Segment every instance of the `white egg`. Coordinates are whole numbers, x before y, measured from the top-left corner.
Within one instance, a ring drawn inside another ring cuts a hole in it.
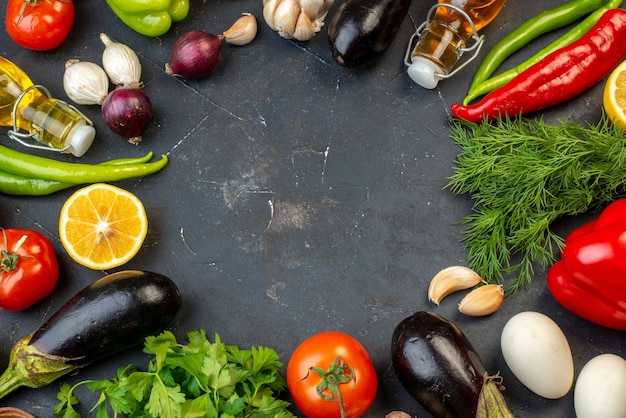
[[[626,360],[615,354],[601,354],[590,360],[582,369],[576,381],[574,393],[574,404],[577,418],[626,418]]]
[[[515,315],[507,323],[503,329],[501,336],[501,349],[507,365],[511,371],[528,389],[545,398],[552,399],[560,398],[566,395],[572,387],[574,379],[574,367],[572,354],[568,341],[560,328],[552,319],[545,315],[537,312],[527,311]]]

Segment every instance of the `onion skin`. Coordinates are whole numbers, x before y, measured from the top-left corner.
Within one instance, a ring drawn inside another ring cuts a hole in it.
[[[140,89],[120,86],[108,94],[102,105],[102,116],[105,123],[111,130],[124,138],[130,143],[136,145],[141,142],[143,133],[153,119],[153,112],[151,102],[147,94]]]
[[[185,34],[178,38],[173,47],[169,61],[165,66],[166,73],[175,76],[187,78],[200,78],[205,77],[211,74],[219,62],[221,57],[221,51],[224,35],[215,35],[199,30],[195,30]]]

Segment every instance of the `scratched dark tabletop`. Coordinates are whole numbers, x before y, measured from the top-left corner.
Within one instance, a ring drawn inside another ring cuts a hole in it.
[[[68,100],[61,85],[65,61],[71,58],[101,63],[101,31],[136,50],[143,67],[142,80],[154,106],[154,119],[138,147],[126,143],[103,124],[98,107],[80,106],[94,122],[98,133],[93,146],[80,161],[96,163],[111,158],[142,155],[148,151],[169,156],[169,165],[157,175],[116,183],[136,194],[145,203],[150,229],[142,249],[129,263],[115,270],[144,269],[166,274],[178,284],[185,306],[169,328],[183,341],[189,331],[204,328],[211,337],[216,331],[227,344],[272,346],[286,363],[298,343],[321,330],[339,330],[357,337],[370,353],[379,377],[379,392],[367,417],[381,417],[393,410],[403,410],[414,416],[428,416],[400,385],[392,370],[389,352],[393,328],[416,310],[432,310],[454,321],[468,337],[491,373],[499,371],[505,380],[505,397],[516,417],[574,417],[572,392],[560,400],[544,400],[523,387],[508,370],[501,354],[499,340],[502,327],[513,314],[532,309],[551,316],[570,340],[577,374],[587,360],[605,351],[625,356],[624,334],[591,324],[570,314],[554,301],[545,284],[546,272],[538,268],[530,288],[507,299],[498,313],[482,319],[469,318],[455,311],[462,294],[450,296],[438,307],[427,301],[426,292],[429,281],[439,269],[466,262],[460,221],[471,212],[472,200],[444,189],[458,149],[448,137],[449,105],[462,99],[480,59],[433,91],[420,88],[407,77],[403,58],[408,38],[425,18],[432,1],[415,0],[391,47],[377,65],[359,71],[342,68],[331,59],[325,28],[309,42],[287,41],[271,31],[262,18],[262,1],[222,0],[192,1],[189,17],[158,39],[138,35],[118,20],[103,0],[77,0],[77,19],[68,39],[59,49],[41,53],[20,48],[0,30],[0,54],[16,63],[38,84],[43,84],[59,99]],[[12,344],[36,328],[76,292],[109,272],[93,271],[74,263],[64,251],[58,236],[58,214],[71,189],[45,197],[0,196],[0,227],[32,228],[45,234],[55,246],[61,270],[59,285],[48,298],[22,313],[0,312],[0,367],[4,370]],[[244,47],[223,46],[222,60],[213,76],[200,80],[179,80],[163,72],[175,39],[190,29],[221,33],[245,11],[258,18],[259,34],[253,43]],[[113,377],[117,368],[132,363],[144,367],[148,360],[139,347],[99,362],[41,389],[22,388],[0,401],[0,406],[18,406],[42,417],[51,417],[60,383]],[[563,1],[509,0],[496,20],[481,32],[487,37],[484,51],[528,18]],[[581,96],[544,114],[546,120],[597,121],[601,114],[602,83]],[[595,216],[591,214],[561,221],[554,228],[563,235]],[[521,60],[556,36],[558,31],[533,43],[503,65]],[[0,128],[0,143],[25,151],[5,135],[6,128]],[[44,154],[61,160],[76,161],[75,157]]]

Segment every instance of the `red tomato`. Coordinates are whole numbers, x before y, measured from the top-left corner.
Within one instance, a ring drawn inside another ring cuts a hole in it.
[[[26,48],[41,51],[54,49],[60,45],[67,37],[74,23],[75,9],[72,0],[9,0],[7,4],[5,25],[9,36],[18,44]]]
[[[329,331],[317,334],[307,339],[298,346],[292,355],[288,363],[286,377],[288,388],[297,407],[307,418],[341,418],[340,404],[337,391],[334,397],[328,388],[323,389],[321,397],[318,393],[318,387],[323,381],[318,372],[335,370],[335,375],[345,382],[338,385],[341,396],[346,418],[356,418],[361,416],[371,407],[376,395],[378,382],[376,373],[370,358],[364,347],[355,338],[340,332]],[[323,398],[333,398],[329,400]]]
[[[41,234],[35,231],[19,229],[4,229],[0,241],[1,258],[0,263],[0,308],[12,311],[22,311],[51,293],[57,283],[59,273],[59,269],[54,250],[49,240]]]

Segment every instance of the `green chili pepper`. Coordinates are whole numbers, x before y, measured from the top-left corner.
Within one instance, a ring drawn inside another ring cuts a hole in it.
[[[0,170],[0,193],[15,195],[20,195],[39,196],[51,194],[55,192],[69,188],[78,185],[73,182],[60,182],[22,176]],[[137,157],[109,160],[99,164],[113,166],[118,165],[146,163],[152,159],[153,153],[151,152],[141,157]]]
[[[153,152],[149,151],[148,153],[143,156],[137,157],[133,157],[117,159],[109,160],[98,164],[100,165],[118,165],[137,164],[146,163],[151,160],[153,156]]]
[[[0,171],[0,193],[4,194],[26,196],[38,196],[47,195],[77,185],[74,183],[66,183],[58,182],[26,177],[2,171]]]
[[[0,170],[0,193],[15,195],[20,195],[39,196],[46,195],[78,185],[80,183],[72,182],[61,182],[29,177]],[[107,166],[116,166],[138,164],[144,164],[151,160],[153,156],[153,152],[148,152],[145,156],[109,160],[101,163],[98,165]]]
[[[507,35],[493,47],[485,57],[478,69],[470,85],[470,91],[483,81],[489,78],[502,63],[507,58],[533,40],[546,33],[563,27],[574,22],[580,18],[592,12],[605,4],[609,0],[573,0],[555,8],[544,11],[530,19],[514,30]]]
[[[523,62],[514,67],[495,76],[487,79],[470,89],[467,95],[463,100],[463,104],[466,105],[476,98],[492,91],[506,84],[522,72],[528,68],[544,59],[549,54],[570,44],[579,39],[592,28],[606,11],[617,8],[622,4],[623,0],[610,0],[608,3],[596,10],[581,22],[563,35],[545,47]]]
[[[132,29],[141,34],[148,36],[154,37],[162,35],[169,30],[173,22],[177,22],[182,20],[188,15],[189,9],[189,0],[106,0],[109,6],[116,16]]]
[[[152,174],[160,170],[168,163],[167,155],[162,155],[161,159],[154,162],[117,165],[95,165],[79,163],[62,162],[57,160],[23,153],[0,145],[0,167],[6,172],[29,178],[76,184],[87,183],[119,181],[130,178]]]

